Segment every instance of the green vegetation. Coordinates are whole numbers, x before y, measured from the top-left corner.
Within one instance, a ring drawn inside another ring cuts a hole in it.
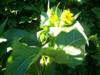
[[[100,1],[98,0],[46,0],[0,0],[0,75],[99,75],[100,73],[100,5]]]

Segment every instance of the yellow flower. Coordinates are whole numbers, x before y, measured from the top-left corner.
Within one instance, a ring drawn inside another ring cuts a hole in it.
[[[58,16],[54,13],[52,13],[50,17],[50,21],[52,25],[53,24],[54,26],[55,22],[59,21],[58,20]]]
[[[70,25],[72,24],[74,19],[73,14],[74,13],[71,13],[69,9],[68,10],[64,10],[62,14],[61,15],[61,20]]]

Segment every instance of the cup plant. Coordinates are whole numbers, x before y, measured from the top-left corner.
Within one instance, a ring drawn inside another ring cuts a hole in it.
[[[50,47],[54,49],[55,50],[50,50],[50,53],[47,53],[49,50],[46,52],[44,53],[47,55],[46,58],[46,60],[48,55],[53,58],[52,59],[61,64],[65,64],[69,65],[68,64],[72,67],[74,67],[78,64],[79,64],[83,58],[85,54],[85,47],[84,49],[86,42],[88,46],[89,45],[87,37],[84,32],[84,30],[80,23],[79,22],[78,20],[77,22],[77,17],[79,16],[80,12],[78,14],[74,15],[75,14],[71,12],[70,9],[66,9],[62,10],[58,8],[59,5],[59,3],[57,7],[54,7],[50,9],[49,6],[47,12],[42,12],[41,15],[41,22],[40,26],[41,30],[37,33],[37,36],[40,40],[43,45],[43,48],[50,48]],[[49,56],[48,59],[50,59]],[[74,61],[75,59],[76,63]],[[43,58],[44,60],[44,55]],[[64,53],[62,53],[63,51]],[[63,54],[65,53],[65,55]],[[52,54],[53,53],[55,54]]]
[[[47,66],[53,64],[51,63],[64,64],[73,68],[76,66],[81,64],[83,59],[86,54],[85,50],[85,46],[86,44],[89,45],[88,40],[83,28],[77,19],[80,13],[79,11],[76,15],[70,10],[72,9],[62,9],[62,10],[58,8],[59,4],[55,7],[50,8],[48,3],[48,7],[47,12],[41,12],[40,19],[41,19],[40,24],[40,31],[37,32],[37,39],[40,41],[41,45],[41,46],[36,45],[30,46],[20,42],[18,40],[14,40],[13,44],[12,45],[12,53],[8,60],[7,65],[7,69],[5,73],[5,75],[24,75],[28,69],[29,69],[32,64],[37,64],[35,63],[39,62],[39,65],[47,67]],[[35,72],[39,72],[40,73],[35,75],[43,75],[46,73],[45,72],[44,70],[44,74],[38,70]],[[31,69],[33,69],[33,70],[37,70],[36,69],[35,67]],[[50,75],[52,75],[51,73]]]

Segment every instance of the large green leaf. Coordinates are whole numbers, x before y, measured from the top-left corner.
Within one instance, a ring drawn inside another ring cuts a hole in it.
[[[58,36],[56,36],[54,42],[55,40],[55,48],[57,49],[48,49],[44,52],[46,52],[46,55],[48,55],[53,58],[54,61],[60,64],[66,64],[72,67],[74,67],[80,64],[82,64],[82,61],[85,55],[85,46],[86,42],[85,39],[81,33],[76,30],[73,30],[68,33],[63,31],[61,32],[60,32]]]
[[[50,29],[49,33],[50,35],[55,37],[56,36],[62,31],[67,32],[67,33],[70,32],[70,31],[75,29],[75,31],[76,29],[78,33],[82,33],[78,35],[82,35],[86,41],[87,45],[89,45],[88,39],[84,31],[84,29],[80,23],[78,22],[80,21],[76,21],[76,23],[71,27],[50,27],[49,31]],[[77,35],[76,34],[76,36],[77,36]]]
[[[62,31],[56,38],[56,42],[57,46],[61,48],[61,47],[65,48],[66,47],[72,46],[76,48],[77,49],[82,49],[80,50],[84,49],[84,44],[85,46],[86,42],[84,38],[81,34],[81,33],[76,30],[73,30],[68,33]]]
[[[42,53],[40,50],[40,49],[32,47],[30,47],[26,45],[15,41],[12,46],[13,51],[12,56],[9,57],[7,65],[7,69],[5,75],[24,75],[27,70],[30,66],[32,64],[36,62]]]
[[[78,65],[82,64],[82,61],[83,57],[81,56],[77,56],[71,55],[67,53],[63,50],[57,50],[51,49],[47,49],[44,54],[50,56],[52,60],[56,62],[57,63],[61,64],[65,64],[73,68]]]
[[[16,39],[22,38],[29,35],[29,33],[27,31],[19,29],[11,29],[9,30],[4,33],[4,37],[5,37],[10,40],[13,39],[18,38]]]
[[[26,71],[25,75],[41,75],[42,72],[41,68],[42,70],[40,63],[37,62],[37,63],[31,65],[27,72]]]
[[[20,41],[27,43],[29,45],[40,46],[40,43],[37,39],[36,35],[32,33],[28,32],[24,30],[18,29],[11,29],[7,31],[6,31],[3,36],[9,40],[7,41],[11,41],[10,42],[15,39],[23,39]]]

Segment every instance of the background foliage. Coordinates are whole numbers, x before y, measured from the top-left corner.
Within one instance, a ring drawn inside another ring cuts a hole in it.
[[[6,75],[11,75],[10,73],[16,72],[16,73],[12,75],[22,75],[22,73],[25,73],[25,75],[64,75],[62,74],[69,75],[99,75],[100,73],[100,4],[100,0],[50,0],[50,7],[55,6],[60,2],[59,8],[62,9],[70,8],[72,12],[76,14],[76,13],[81,11],[81,13],[79,17],[78,18],[79,22],[81,23],[85,30],[85,32],[87,35],[89,39],[89,46],[85,45],[85,49],[87,53],[84,59],[82,64],[77,66],[74,68],[70,67],[67,65],[63,64],[59,64],[55,62],[51,64],[50,63],[47,67],[43,65],[44,66],[39,65],[38,61],[36,61],[42,53],[43,50],[41,50],[41,49],[42,45],[38,40],[36,36],[36,32],[41,29],[39,28],[40,22],[40,15],[42,11],[47,11],[47,0],[0,0],[0,75],[4,75],[5,71],[8,66],[6,64],[8,59],[8,62],[13,62],[14,65],[17,66],[16,63],[20,64],[21,62],[16,61],[19,60],[20,60],[24,62],[17,70],[14,67],[10,66],[12,69],[12,71],[7,70],[9,74]],[[10,47],[12,46],[15,52],[13,52],[13,56],[15,57],[14,62],[10,60],[14,59],[10,56],[12,53],[12,51],[9,51],[9,47]],[[32,49],[28,46],[33,46],[31,45],[38,46],[38,48],[36,49]],[[35,64],[29,63],[26,61],[30,61],[33,60],[34,63],[35,61]],[[60,54],[64,55],[59,51],[54,51],[58,54]],[[27,66],[31,67],[25,72],[24,72]],[[60,36],[58,39],[58,42],[60,42]],[[24,61],[25,57],[29,59]],[[19,72],[21,73],[17,74],[19,70],[21,71]],[[44,53],[46,54],[50,53],[48,52]],[[33,52],[36,55],[32,55]],[[39,51],[40,49],[41,51],[39,54]],[[16,41],[19,40],[20,40],[20,42]],[[22,51],[25,50],[26,52]],[[36,56],[36,58],[33,57]],[[24,67],[23,68],[23,69],[20,68]],[[65,33],[61,34],[62,35]],[[20,49],[21,51],[18,50]],[[33,58],[35,59],[31,59],[32,58]],[[27,65],[32,65],[30,66]],[[18,55],[18,59],[17,57]],[[9,56],[9,60],[8,58]]]

